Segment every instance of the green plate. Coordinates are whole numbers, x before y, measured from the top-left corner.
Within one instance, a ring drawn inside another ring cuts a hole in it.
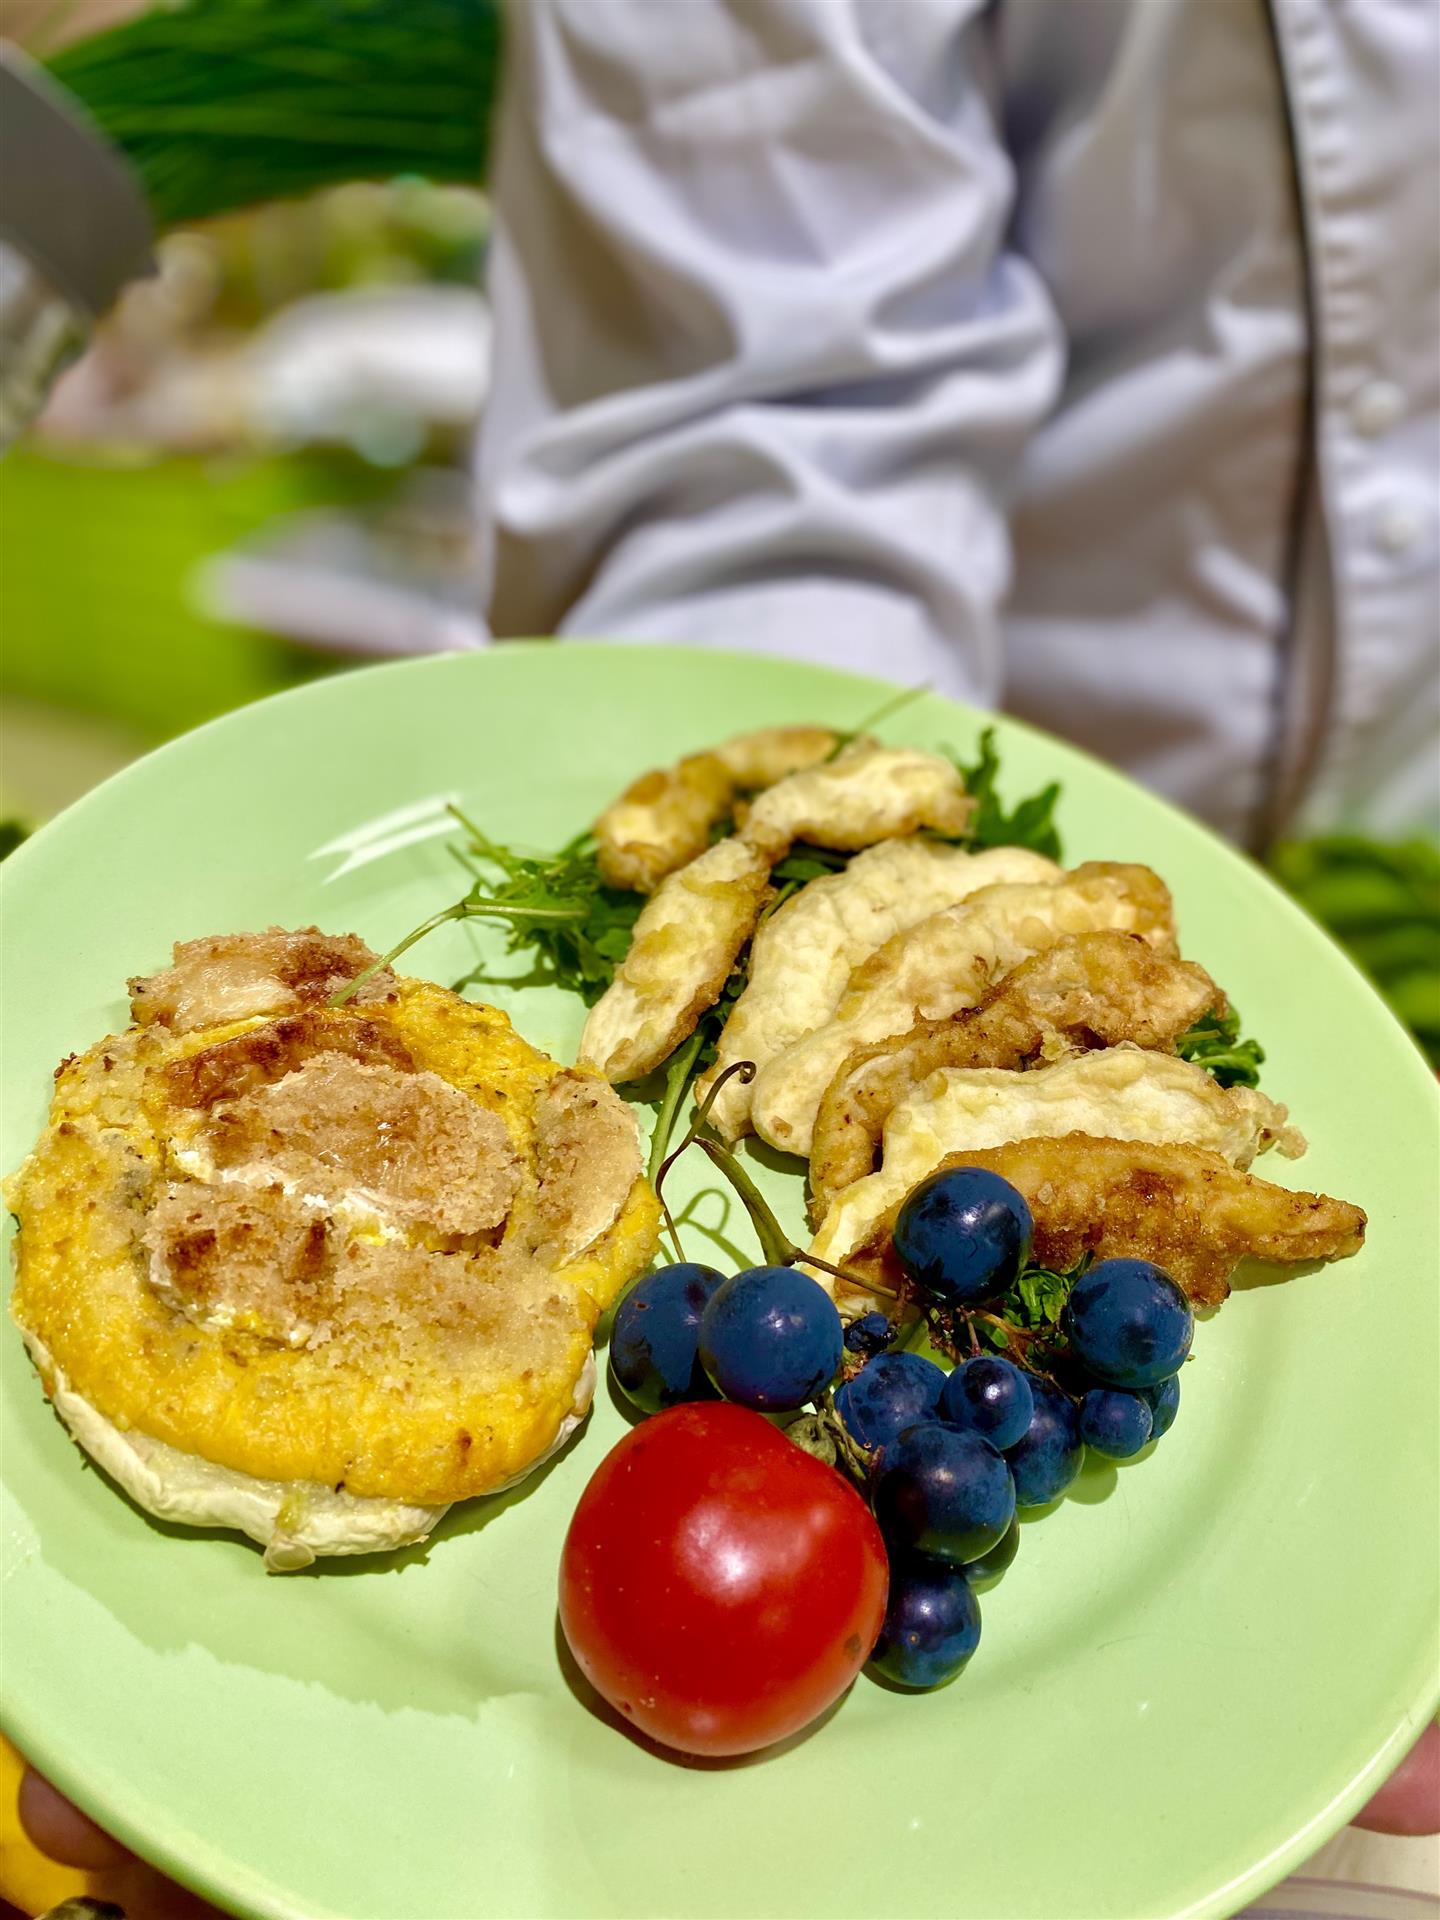
[[[572,1691],[557,1651],[553,1595],[561,1533],[586,1477],[625,1425],[607,1392],[567,1453],[522,1492],[452,1513],[426,1550],[268,1579],[247,1543],[153,1525],[83,1463],[46,1406],[14,1334],[4,1338],[3,1569],[7,1731],[94,1816],[176,1876],[243,1915],[425,1920],[594,1916],[1156,1916],[1230,1913],[1325,1841],[1383,1779],[1436,1705],[1436,1095],[1419,1055],[1349,963],[1259,873],[1191,822],[1065,746],[1002,722],[1004,780],[1011,795],[1061,777],[1067,855],[1149,861],[1174,888],[1186,946],[1231,992],[1268,1049],[1265,1087],[1288,1102],[1313,1143],[1301,1167],[1266,1169],[1364,1204],[1372,1225],[1362,1256],[1279,1284],[1259,1273],[1199,1333],[1174,1436],[1127,1467],[1091,1466],[1057,1510],[1026,1526],[1017,1562],[986,1598],[982,1649],[957,1685],[911,1698],[862,1680],[814,1734],[745,1764],[686,1766],[657,1757],[595,1717]],[[124,978],[161,963],[175,937],[309,920],[384,945],[456,891],[456,871],[432,829],[439,798],[454,795],[498,837],[554,846],[639,770],[746,726],[804,720],[854,724],[886,694],[875,682],[745,655],[542,644],[371,670],[271,699],[180,740],[93,792],[5,864],[4,1167],[16,1166],[42,1124],[54,1064],[125,1021]],[[532,1040],[571,1058],[582,1010],[554,989],[492,989]],[[928,695],[888,723],[890,737],[970,748],[978,717]],[[450,929],[415,951],[414,967],[449,983],[488,951],[469,929]],[[697,1217],[746,1251],[744,1224],[696,1171]],[[772,1168],[763,1177],[798,1231],[801,1182]]]

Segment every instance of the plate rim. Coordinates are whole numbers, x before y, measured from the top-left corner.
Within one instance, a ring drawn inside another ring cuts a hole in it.
[[[324,701],[340,687],[389,676],[421,677],[427,672],[455,672],[460,661],[477,663],[546,657],[572,645],[628,658],[657,652],[752,667],[759,662],[821,672],[833,681],[847,681],[860,693],[905,690],[905,684],[825,663],[756,654],[746,649],[607,639],[542,637],[498,642],[483,648],[373,663],[328,674],[247,703],[155,746],[112,774],[38,828],[0,866],[0,902],[57,837],[105,806],[133,779],[150,777],[155,764],[225,730],[251,724],[257,711]],[[178,1838],[148,1817],[143,1825],[127,1811],[123,1796],[97,1791],[41,1726],[30,1725],[6,1663],[0,1663],[0,1724],[19,1750],[82,1808],[138,1854],[182,1885],[221,1905],[243,1902],[243,1911],[271,1920],[299,1920],[302,1911],[284,1891],[229,1854],[195,1853],[189,1830]],[[1341,1790],[1244,1873],[1173,1912],[1172,1920],[1219,1920],[1276,1884],[1349,1822],[1440,1708],[1440,1648],[1416,1650],[1410,1702]],[[1178,830],[1206,846],[1209,857],[1235,860],[1277,900],[1298,932],[1324,941],[1389,1025],[1413,1065],[1417,1086],[1436,1096],[1435,1081],[1417,1044],[1352,958],[1255,859],[1199,819],[1082,747],[1005,712],[984,710],[927,685],[913,690],[942,700],[969,725],[996,727],[1086,764],[1089,775],[1121,796],[1138,792]],[[310,1903],[302,1910],[308,1920],[344,1920],[336,1911]]]

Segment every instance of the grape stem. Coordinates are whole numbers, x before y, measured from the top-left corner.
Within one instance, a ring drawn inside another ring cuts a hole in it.
[[[870,1466],[870,1453],[855,1440],[846,1427],[835,1404],[833,1387],[826,1387],[815,1402],[820,1418],[829,1432],[852,1475],[863,1489],[868,1482]]]
[[[655,1186],[661,1174],[669,1141],[674,1129],[677,1114],[693,1078],[694,1065],[703,1044],[703,1034],[698,1030],[672,1055],[666,1069],[665,1093],[659,1106],[652,1135],[647,1176]]]
[[[753,1060],[738,1061],[719,1074],[698,1107],[682,1142],[664,1158],[654,1172],[653,1185],[673,1237],[678,1241],[662,1189],[671,1167],[693,1144],[700,1148],[735,1191],[754,1226],[766,1264],[791,1266],[801,1262],[819,1268],[859,1289],[894,1299],[896,1294],[803,1251],[788,1239],[758,1188],[732,1152],[705,1130],[714,1104],[723,1086],[734,1077],[744,1084],[752,1082],[758,1070]]]

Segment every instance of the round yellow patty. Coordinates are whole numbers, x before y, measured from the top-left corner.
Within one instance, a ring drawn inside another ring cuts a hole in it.
[[[270,1014],[250,1011],[267,993],[247,982],[246,1018],[187,1030],[173,1007],[61,1066],[48,1127],[9,1191],[20,1225],[12,1313],[78,1393],[111,1422],[244,1474],[322,1483],[355,1494],[433,1506],[487,1492],[522,1471],[551,1443],[569,1412],[600,1313],[656,1250],[658,1207],[643,1178],[633,1117],[597,1075],[560,1067],[521,1040],[504,1014],[423,982],[383,976],[383,985],[339,1010],[274,991]],[[141,1018],[162,998],[150,982],[136,987]]]

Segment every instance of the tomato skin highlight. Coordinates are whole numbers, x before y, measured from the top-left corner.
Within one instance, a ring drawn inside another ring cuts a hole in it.
[[[662,1412],[630,1431],[601,1462],[580,1498],[563,1548],[559,1595],[560,1624],[578,1665],[601,1696],[637,1729],[662,1744],[693,1755],[722,1756],[750,1753],[800,1730],[837,1700],[863,1667],[884,1621],[889,1570],[880,1531],[863,1500],[834,1470],[801,1450],[758,1414],[725,1403],[693,1403]]]

